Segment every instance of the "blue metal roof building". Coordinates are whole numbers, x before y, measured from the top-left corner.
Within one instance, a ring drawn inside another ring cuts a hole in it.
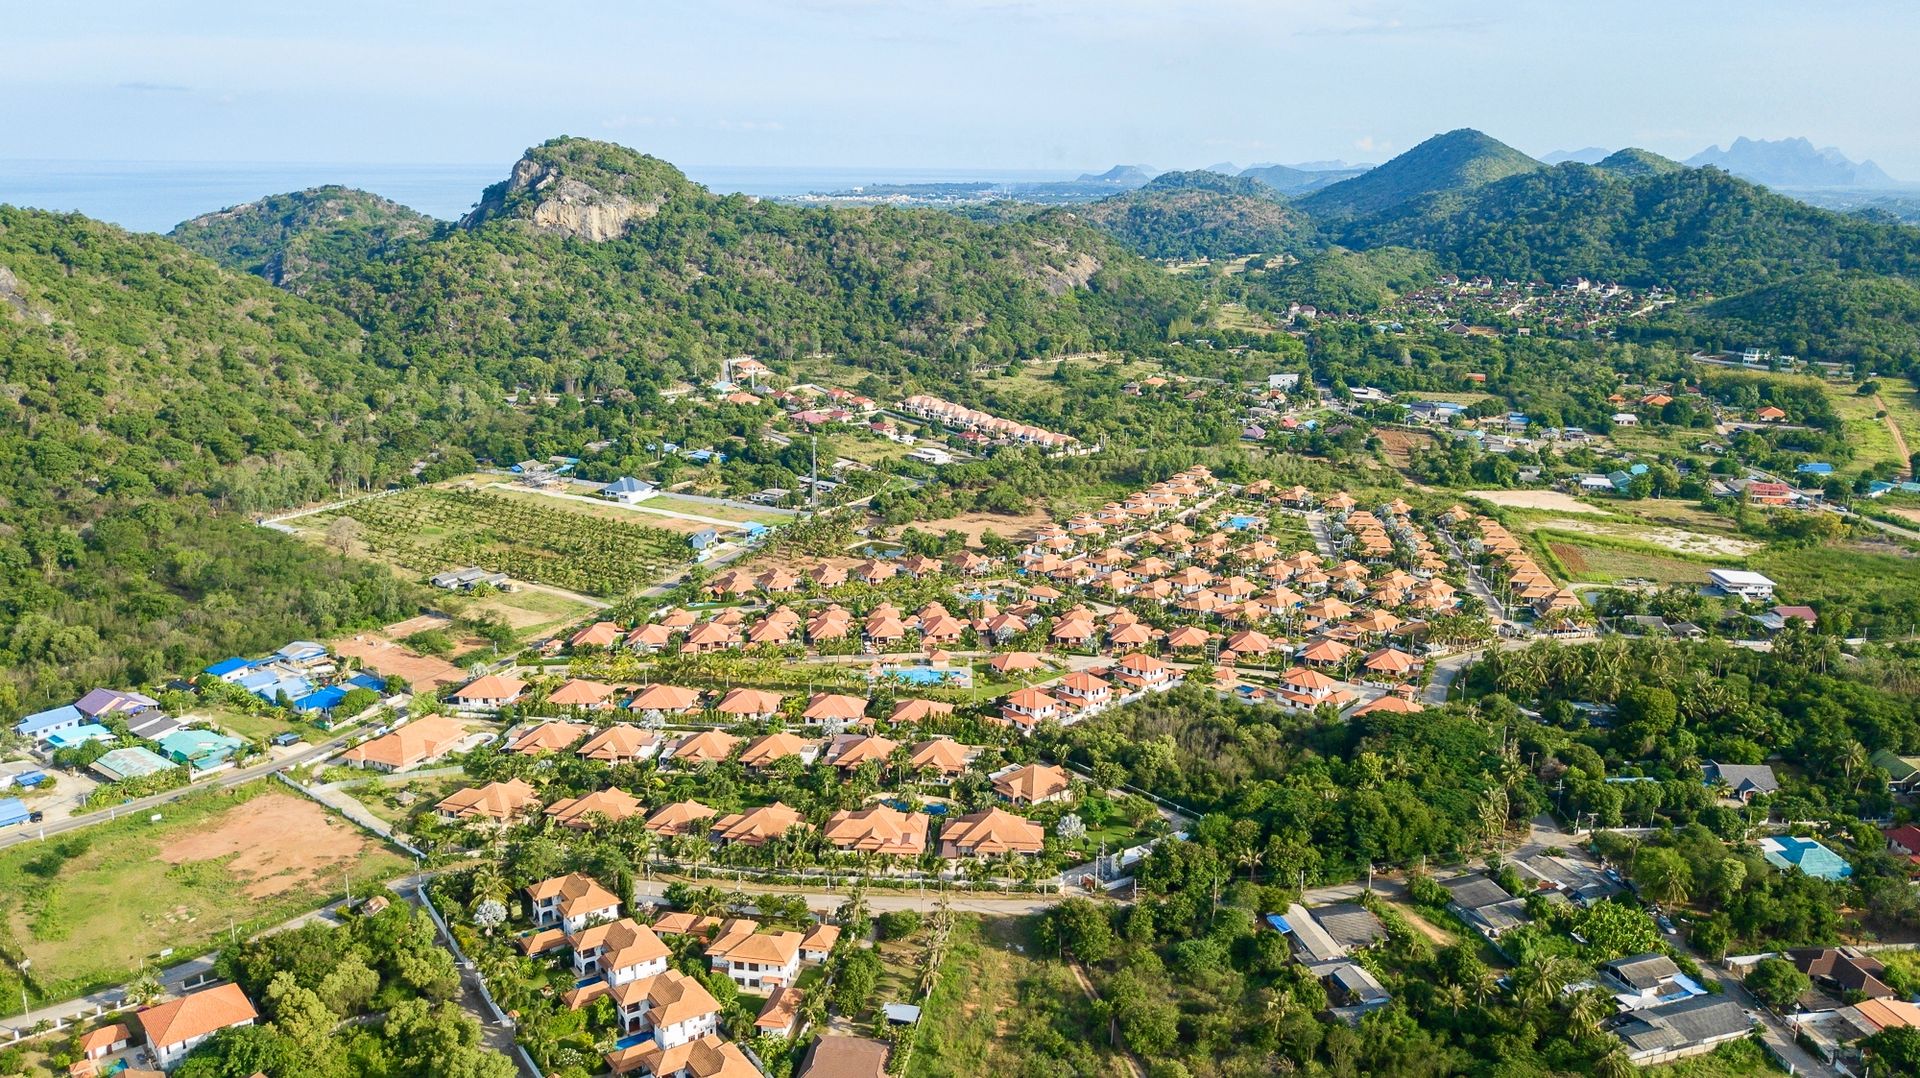
[[[23,801],[17,798],[0,799],[0,827],[9,826],[25,823],[30,820],[30,814]]]
[[[77,727],[88,721],[86,715],[72,704],[26,716],[14,728],[20,735],[44,739],[50,732]]]
[[[244,673],[254,665],[254,661],[240,657],[230,657],[210,665],[202,671],[207,674],[225,680],[232,680],[231,675]]]

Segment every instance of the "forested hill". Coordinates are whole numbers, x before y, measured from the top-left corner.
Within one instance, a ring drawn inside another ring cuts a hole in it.
[[[1070,214],[1053,211],[1002,223],[983,223],[936,211],[798,207],[709,193],[663,162],[612,144],[564,138],[534,148],[456,230],[391,246],[352,273],[337,275],[315,295],[349,312],[368,329],[373,349],[384,363],[441,366],[457,355],[497,382],[602,390],[687,377],[726,353],[751,353],[774,359],[821,351],[850,357],[880,373],[943,379],[983,361],[1158,341],[1187,303],[1182,286]]]
[[[1105,198],[1078,211],[1085,219],[1143,256],[1166,259],[1302,252],[1313,246],[1314,228],[1305,215],[1285,204],[1269,189],[1254,180],[1208,172],[1165,173],[1138,190]]]
[[[1875,223],[1815,208],[1712,169],[1650,170],[1644,160],[1634,163],[1641,175],[1571,163],[1517,175],[1464,192],[1430,195],[1354,221],[1339,229],[1342,242],[1355,247],[1397,245],[1430,250],[1456,269],[1518,278],[1560,281],[1577,276],[1730,294],[1802,273],[1853,270],[1908,276],[1920,270],[1920,229]]]
[[[1317,217],[1338,219],[1377,213],[1425,196],[1462,192],[1514,175],[1541,169],[1545,166],[1521,152],[1476,130],[1461,129],[1431,137],[1412,149],[1369,171],[1304,195],[1299,205]]]
[[[295,292],[305,292],[313,278],[351,269],[392,241],[428,234],[439,222],[398,203],[365,191],[331,185],[266,198],[193,218],[176,226],[168,235],[176,242],[233,269],[255,274]]]
[[[362,331],[343,315],[214,264],[160,237],[132,235],[88,219],[0,207],[0,448],[0,709],[11,715],[101,684],[141,684],[226,653],[254,651],[349,624],[408,612],[398,580],[383,570],[340,563],[219,509],[249,510],[320,498],[342,483],[390,473],[432,437],[433,386],[423,382],[412,389],[368,360]]]

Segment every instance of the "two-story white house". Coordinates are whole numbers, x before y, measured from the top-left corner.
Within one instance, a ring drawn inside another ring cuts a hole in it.
[[[531,917],[536,927],[547,928],[558,926],[569,936],[574,936],[590,925],[617,919],[620,915],[620,903],[618,898],[592,878],[580,873],[572,873],[565,876],[550,878],[527,887]]]
[[[612,994],[622,1027],[629,1035],[652,1032],[654,1040],[646,1046],[653,1049],[671,1049],[717,1031],[720,1006],[698,981],[676,970],[668,970],[655,976],[627,983],[613,989]]]
[[[777,986],[793,984],[799,972],[801,947],[804,937],[797,931],[765,933],[755,931],[752,922],[731,922],[706,950],[713,970],[725,973],[743,989],[764,993]]]
[[[664,973],[671,953],[667,947],[651,929],[628,918],[590,925],[571,938],[575,971],[581,978],[601,974],[609,986],[615,987]]]

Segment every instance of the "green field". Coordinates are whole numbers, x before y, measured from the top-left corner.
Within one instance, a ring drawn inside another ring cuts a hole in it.
[[[6,950],[32,959],[33,994],[43,1000],[61,999],[128,980],[143,967],[163,967],[215,948],[232,933],[242,935],[264,930],[339,897],[348,878],[363,888],[401,875],[407,861],[307,799],[265,780],[230,791],[208,791],[157,809],[159,823],[140,813],[42,843],[23,844],[0,853],[0,931]],[[0,986],[18,994],[16,981]]]
[[[1534,537],[1548,555],[1549,566],[1567,582],[1610,583],[1632,579],[1642,579],[1662,583],[1706,583],[1707,563],[1690,560],[1679,556],[1599,541],[1588,537],[1543,530]]]
[[[1847,390],[1829,390],[1829,398],[1835,410],[1843,419],[1848,440],[1855,447],[1854,470],[1864,470],[1871,465],[1883,461],[1904,463],[1884,419],[1878,417],[1879,405],[1872,397],[1864,397]],[[1883,388],[1882,397],[1890,391]],[[1889,400],[1889,412],[1893,403]],[[1903,434],[1908,432],[1903,425]]]
[[[1920,619],[1920,558],[1889,544],[1848,544],[1832,546],[1772,549],[1751,559],[1751,567],[1775,579],[1782,601],[1818,606],[1829,601],[1847,604],[1857,610],[1853,630],[1872,635],[1911,634]]]

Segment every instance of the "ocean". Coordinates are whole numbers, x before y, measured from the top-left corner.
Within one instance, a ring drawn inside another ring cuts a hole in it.
[[[435,217],[452,220],[470,210],[485,187],[506,177],[507,164],[218,163],[0,160],[0,203],[65,212],[75,211],[137,231],[164,232],[187,218],[271,195],[332,183],[372,191]],[[1057,171],[851,167],[685,166],[689,177],[717,192],[783,197],[847,189],[858,185],[951,182],[1040,182],[1073,178],[1076,173]]]

